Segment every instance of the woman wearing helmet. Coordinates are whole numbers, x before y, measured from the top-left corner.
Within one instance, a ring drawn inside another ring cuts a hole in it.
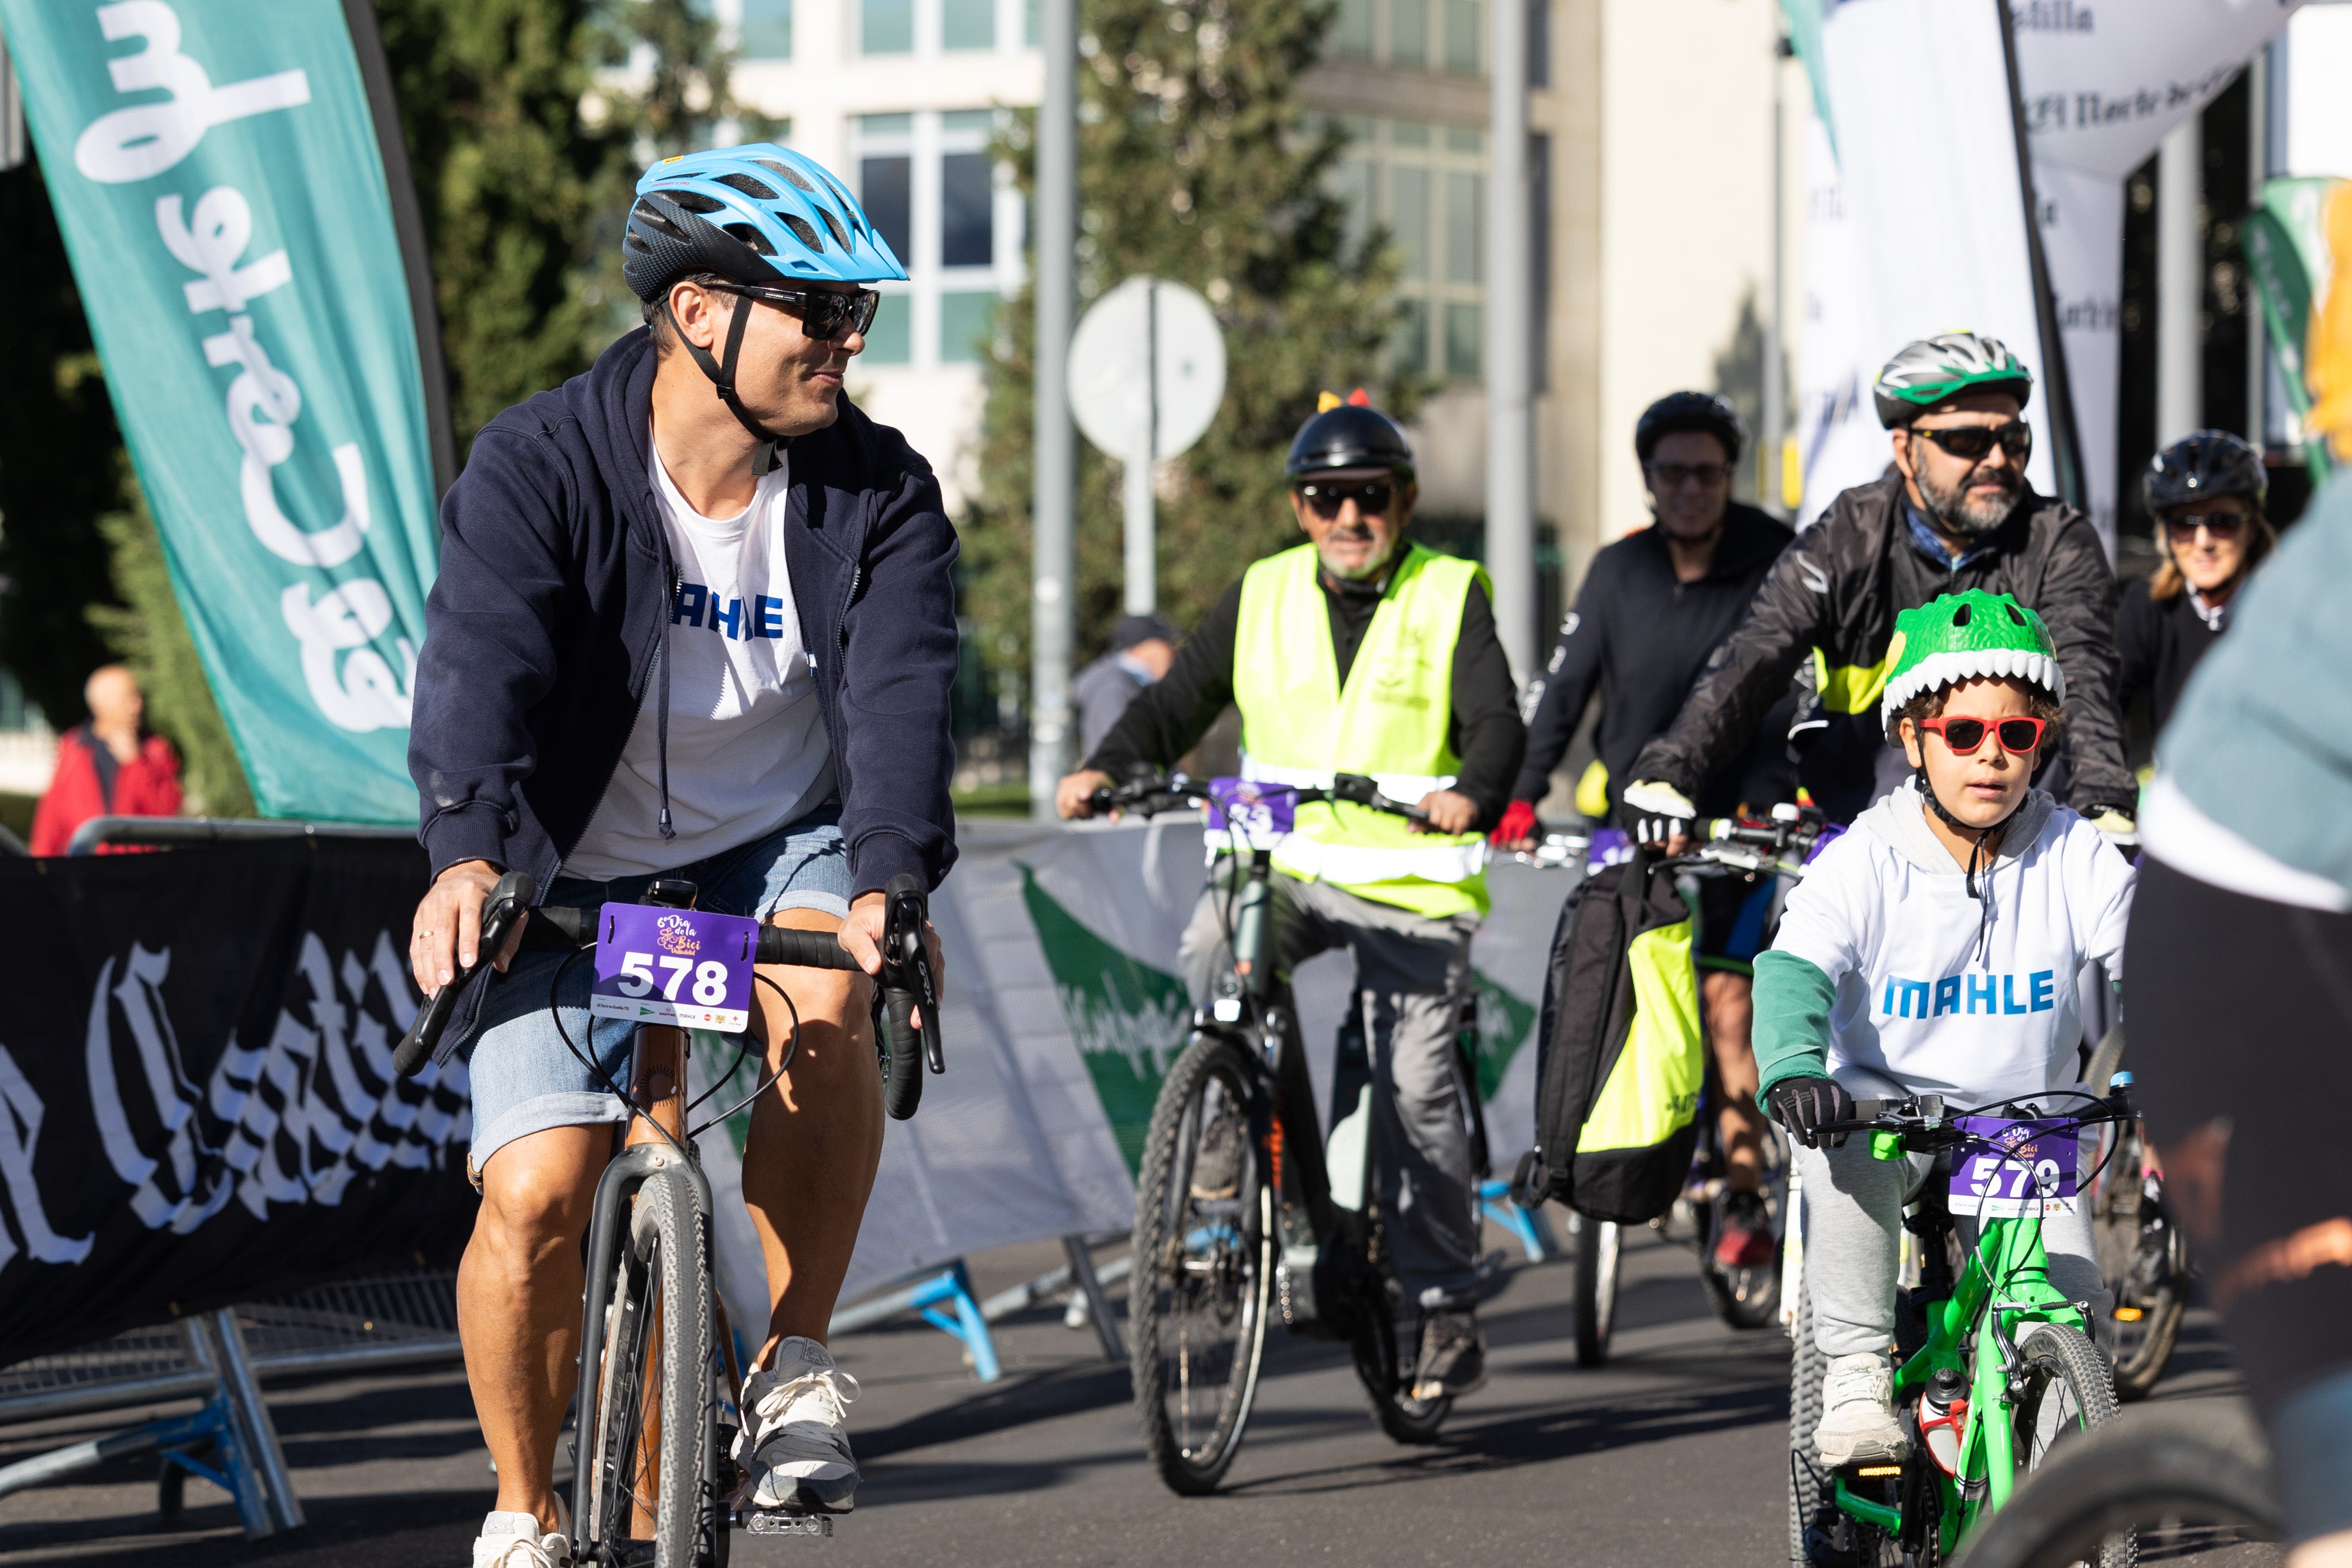
[[[436,989],[474,959],[481,903],[503,869],[530,873],[548,903],[583,906],[635,898],[657,876],[697,883],[703,909],[825,930],[876,972],[886,884],[904,872],[935,887],[953,860],[949,704],[957,657],[950,570],[958,547],[928,464],[845,398],[842,379],[876,308],[872,283],[906,275],[855,201],[822,166],[786,148],[761,143],[665,160],[646,172],[622,241],[625,273],[649,323],[608,348],[587,373],[501,414],[483,430],[444,505],[442,553],[415,682],[411,755],[435,881],[415,918],[411,965],[419,986]],[[476,1563],[546,1568],[569,1557],[551,1469],[577,1345],[580,1236],[625,1107],[573,1054],[548,1006],[556,955],[522,954],[503,985],[469,987],[448,1040],[473,1042],[471,1167],[484,1197],[459,1276],[460,1334],[499,1494],[476,1547]],[[883,1120],[864,978],[787,968],[772,975],[798,1011],[796,1038],[782,1000],[762,985],[757,1031],[774,1050],[797,1038],[790,1072],[754,1106],[741,1186],[770,1269],[767,1322],[742,1324],[763,1343],[740,1398],[751,1507],[845,1511],[858,1484],[842,1408],[856,1391],[823,1346],[878,1160]],[[587,1040],[587,968],[571,965],[557,999],[570,1040]],[[626,1082],[625,1030],[598,1031],[606,1079]]]
[[[2142,481],[2147,507],[2167,557],[2151,577],[2125,590],[2118,613],[2119,701],[2126,706],[2142,689],[2150,695],[2154,727],[2161,733],[2192,670],[2225,629],[2237,591],[2277,542],[2275,531],[2263,514],[2267,478],[2259,450],[2228,432],[2203,429],[2157,454]]]
[[[1815,1131],[1852,1116],[1852,1098],[1939,1094],[1956,1107],[1979,1107],[2071,1082],[2082,1030],[2074,976],[2092,958],[2118,973],[2135,873],[2102,832],[2029,782],[2064,719],[2068,685],[2042,619],[2008,596],[1970,590],[1899,614],[1877,716],[1911,775],[1818,856],[1789,900],[1774,946],[1756,962],[1755,1044],[1767,1105],[1796,1141],[1806,1203],[1805,1281],[1827,1374],[1818,1443],[1825,1467],[1904,1457],[1909,1441],[1893,1409],[1888,1362],[1902,1209],[1929,1176],[1927,1157],[1878,1161],[1865,1141]],[[2085,1213],[2044,1216],[2051,1281],[2074,1300],[2106,1300]]]

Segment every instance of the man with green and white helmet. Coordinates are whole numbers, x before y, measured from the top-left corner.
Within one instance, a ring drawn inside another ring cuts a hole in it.
[[[1895,617],[1940,595],[1975,589],[2012,596],[2046,624],[2073,698],[2065,747],[2045,784],[2107,831],[2128,831],[2137,791],[2125,755],[2116,704],[2116,582],[2101,541],[2081,510],[2035,492],[2024,476],[2032,434],[2021,416],[2032,392],[2032,374],[1997,339],[1954,331],[1907,344],[1882,371],[1873,388],[1878,414],[1890,434],[1893,465],[1879,480],[1844,491],[1781,557],[1759,591],[1748,618],[1710,663],[1669,729],[1635,757],[1623,799],[1635,812],[1687,819],[1698,784],[1726,759],[1744,753],[1767,711],[1810,660],[1814,707],[1793,738],[1803,752],[1800,779],[1833,819],[1849,821],[1899,779],[1878,734],[1875,713],[1892,663]]]
[[[1867,1141],[1818,1130],[1853,1116],[1853,1099],[1937,1094],[1956,1109],[1985,1107],[2072,1082],[2082,1033],[2075,974],[2094,959],[2118,976],[2136,873],[2106,836],[2030,781],[2074,710],[2057,647],[2040,617],[2010,597],[1970,589],[1898,613],[1873,719],[1909,776],[1817,856],[1790,898],[1772,948],[1756,959],[1754,1040],[1765,1105],[1793,1138],[1805,1201],[1805,1287],[1827,1375],[1816,1441],[1825,1467],[1904,1458],[1909,1441],[1894,1410],[1886,1348],[1893,1339],[1901,1212],[1929,1177],[1929,1156],[1875,1160]],[[2102,1319],[2107,1299],[2086,1214],[2066,1199],[2042,1214],[2051,1282]]]

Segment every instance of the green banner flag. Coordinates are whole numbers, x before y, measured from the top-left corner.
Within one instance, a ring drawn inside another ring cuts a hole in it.
[[[2299,421],[2310,412],[2312,398],[2305,373],[2305,355],[2313,298],[2331,265],[2322,218],[2329,195],[2344,182],[2322,176],[2270,179],[2263,186],[2258,205],[2241,224],[2244,251],[2263,310],[2270,345],[2286,390],[2289,406]],[[2332,468],[2326,440],[2305,434],[2305,456],[2315,476],[2325,476]]]
[[[175,591],[261,809],[271,815],[376,822],[414,822],[417,806],[405,765],[411,683],[438,544],[432,455],[416,328],[373,120],[341,0],[0,0],[0,22],[20,78],[30,126],[121,426],[160,530]]]

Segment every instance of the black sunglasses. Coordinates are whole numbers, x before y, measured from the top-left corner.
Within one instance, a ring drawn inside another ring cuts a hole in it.
[[[1316,517],[1328,521],[1339,517],[1346,502],[1352,497],[1361,517],[1385,516],[1393,501],[1396,486],[1389,481],[1376,481],[1340,486],[1325,483],[1307,483],[1297,486],[1297,493]]]
[[[2217,540],[2235,539],[2249,523],[2246,514],[2231,512],[2168,517],[2165,522],[2172,541],[2185,544],[2193,540],[2200,527]]]
[[[777,308],[799,319],[808,338],[829,341],[847,329],[861,335],[867,331],[878,308],[879,292],[866,288],[845,292],[808,288],[782,288],[754,285],[711,282],[704,287],[735,294]]]
[[[1997,443],[2012,460],[2024,461],[2032,448],[2032,426],[2022,422],[2013,422],[1996,427],[1970,426],[1941,428],[1912,427],[1912,434],[1928,440],[1954,456],[1972,461],[1983,459]]]

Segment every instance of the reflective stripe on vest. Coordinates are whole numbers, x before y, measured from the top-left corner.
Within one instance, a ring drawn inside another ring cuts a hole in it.
[[[1340,772],[1370,775],[1387,795],[1409,802],[1452,783],[1460,765],[1447,743],[1454,653],[1469,587],[1485,577],[1478,565],[1411,546],[1364,635],[1343,690],[1339,685],[1314,548],[1310,543],[1258,561],[1244,577],[1236,631],[1234,692],[1242,717],[1244,775],[1264,780],[1321,786]],[[1435,835],[1412,832],[1402,820],[1354,807],[1301,807],[1296,831],[1275,851],[1276,866],[1292,875],[1331,882],[1370,898],[1435,917],[1486,910],[1485,841],[1478,834]]]

